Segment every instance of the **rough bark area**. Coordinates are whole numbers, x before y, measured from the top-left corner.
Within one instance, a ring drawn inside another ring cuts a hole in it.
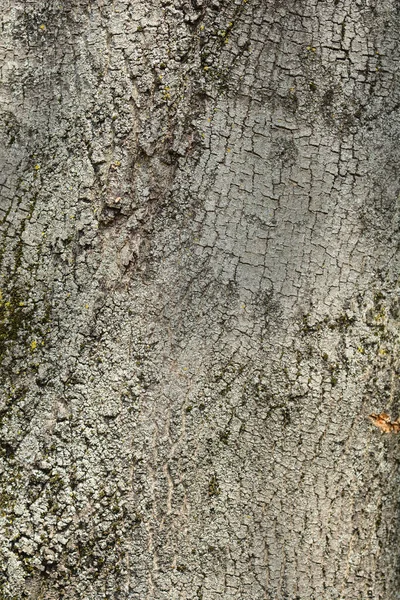
[[[1,398],[0,586],[2,598],[182,600],[354,600],[399,598],[399,437],[382,433],[366,420],[369,412],[399,414],[399,132],[399,16],[397,0],[191,0],[1,0],[1,287],[0,314]]]

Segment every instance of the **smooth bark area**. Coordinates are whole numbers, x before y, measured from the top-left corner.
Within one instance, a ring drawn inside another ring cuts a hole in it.
[[[396,600],[399,593],[399,436],[382,432],[367,419],[370,412],[399,416],[399,206],[399,8],[397,0],[1,0],[1,69],[0,424],[0,598],[176,600]]]

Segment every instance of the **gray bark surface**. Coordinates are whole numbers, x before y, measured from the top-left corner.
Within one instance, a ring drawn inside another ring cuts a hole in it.
[[[370,412],[399,414],[399,92],[399,4],[394,0],[191,0],[1,0],[1,69],[0,422],[0,597],[5,599],[260,600],[394,600],[399,598],[399,437],[379,432],[366,418]]]

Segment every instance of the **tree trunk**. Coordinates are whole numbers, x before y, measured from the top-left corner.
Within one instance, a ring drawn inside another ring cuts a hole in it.
[[[367,414],[387,412],[393,421],[400,411],[399,304],[399,12],[396,0],[112,0],[1,0],[2,37],[1,142],[2,161],[0,319],[1,394],[0,597],[5,599],[260,600],[399,599],[399,439],[396,433],[380,433]]]

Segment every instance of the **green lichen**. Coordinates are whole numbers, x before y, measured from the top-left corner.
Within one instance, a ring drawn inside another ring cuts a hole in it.
[[[31,330],[31,321],[33,310],[27,307],[20,291],[14,289],[8,294],[5,295],[0,289],[0,363],[13,344],[18,341],[24,342],[29,334]]]

